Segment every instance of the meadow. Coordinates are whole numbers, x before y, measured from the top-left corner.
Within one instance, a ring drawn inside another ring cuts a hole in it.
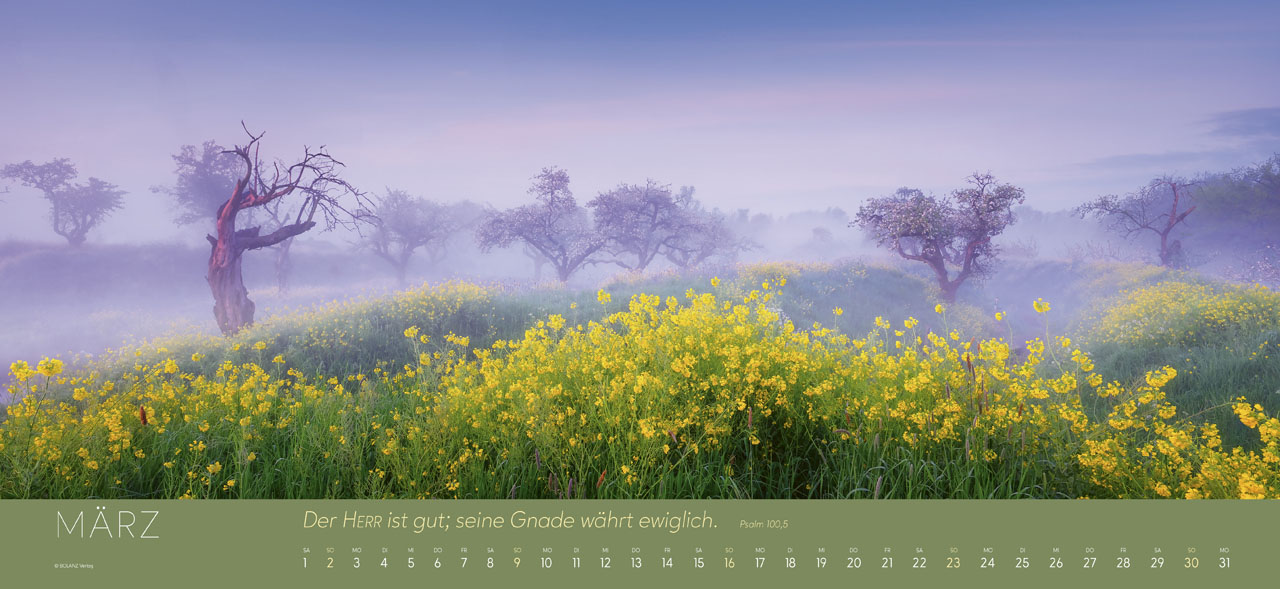
[[[170,336],[70,365],[53,358],[10,365],[10,404],[0,430],[0,498],[1276,498],[1280,487],[1280,294],[1263,287],[1234,285],[1152,267],[1090,264],[1025,267],[1021,275],[1045,274],[1043,296],[996,299],[997,282],[943,306],[925,279],[895,268],[849,264],[758,264],[685,275],[663,274],[616,279],[599,290],[531,289],[452,282],[277,315],[231,338],[202,335]]]

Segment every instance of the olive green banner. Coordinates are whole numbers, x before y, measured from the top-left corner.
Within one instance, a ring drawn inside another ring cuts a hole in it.
[[[730,583],[737,587],[776,587],[781,583],[822,583],[831,586],[1078,587],[1090,582],[1106,586],[1203,587],[1210,584],[1271,586],[1280,576],[1280,502],[1270,501],[555,501],[74,501],[0,501],[0,570],[5,586],[109,587],[128,586],[224,587],[287,584],[310,587],[401,586],[520,583],[525,586],[652,586],[656,583]]]

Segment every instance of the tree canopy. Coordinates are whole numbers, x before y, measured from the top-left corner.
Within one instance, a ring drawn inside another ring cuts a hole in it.
[[[212,222],[217,216],[218,211],[235,189],[236,183],[245,174],[245,163],[232,152],[210,139],[199,146],[185,145],[174,155],[176,182],[174,186],[154,186],[150,189],[156,193],[167,194],[173,198],[178,210],[175,220],[181,225]]]
[[[462,228],[464,221],[459,213],[450,206],[414,196],[402,190],[388,190],[385,196],[377,200],[371,219],[373,230],[363,241],[363,245],[394,268],[400,285],[405,285],[408,263],[417,249],[426,249],[432,262],[439,262],[451,237]]]
[[[50,204],[50,216],[54,232],[63,237],[75,248],[84,243],[90,230],[102,223],[109,214],[122,206],[124,193],[115,185],[93,177],[89,178],[87,183],[75,184],[71,182],[78,174],[74,165],[67,158],[59,158],[43,164],[36,164],[29,160],[16,164],[7,165],[0,172],[0,176],[16,180],[27,186],[41,191],[44,197]]]
[[[971,187],[955,190],[950,196],[939,199],[912,188],[900,188],[891,196],[870,199],[861,207],[850,225],[859,227],[881,246],[889,249],[905,259],[926,263],[934,272],[943,298],[953,302],[959,286],[970,277],[989,275],[1000,250],[991,240],[1016,220],[1011,207],[1024,202],[1023,189],[1009,184],[1001,184],[990,174],[975,173],[967,179]]]
[[[522,243],[546,260],[555,269],[559,280],[565,282],[607,244],[607,240],[593,226],[586,210],[577,203],[569,187],[569,174],[561,168],[549,167],[533,178],[533,183],[527,192],[536,199],[534,203],[500,211],[492,211],[478,228],[476,234],[477,242],[482,251],[488,251],[495,247],[507,247],[517,242]]]

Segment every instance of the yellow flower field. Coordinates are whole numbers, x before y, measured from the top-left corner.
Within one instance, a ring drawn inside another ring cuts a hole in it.
[[[1280,495],[1280,421],[1243,397],[1229,403],[1236,420],[1255,435],[1249,447],[1226,447],[1216,425],[1181,412],[1165,393],[1180,371],[1171,366],[1153,368],[1133,383],[1099,373],[1089,352],[1066,337],[1050,335],[1016,346],[1002,338],[969,337],[955,328],[927,331],[915,317],[880,318],[856,334],[817,324],[797,325],[778,309],[791,288],[808,288],[792,273],[755,271],[722,285],[718,277],[676,296],[637,294],[620,300],[606,290],[550,301],[561,311],[516,318],[499,290],[456,284],[408,292],[389,300],[349,303],[282,318],[231,339],[180,339],[137,348],[108,363],[69,372],[55,359],[12,365],[10,392],[17,397],[0,429],[0,497],[489,497],[937,497],[958,498],[1077,497],[1272,498]],[[1060,312],[1049,300],[1024,303],[1039,315]],[[938,321],[962,311],[937,306]]]

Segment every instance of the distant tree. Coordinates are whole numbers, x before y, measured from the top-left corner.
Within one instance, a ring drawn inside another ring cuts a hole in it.
[[[549,261],[546,257],[536,250],[531,247],[527,243],[522,246],[522,253],[532,261],[534,265],[534,274],[533,278],[535,283],[541,283],[543,280],[543,269]]]
[[[614,256],[613,263],[630,270],[643,271],[657,258],[679,240],[690,221],[682,203],[692,200],[692,187],[684,187],[679,194],[673,195],[669,185],[662,185],[648,179],[644,185],[621,185],[613,190],[599,195],[586,205],[592,210],[596,226],[607,242],[606,249]]]
[[[123,205],[122,196],[127,193],[120,190],[114,185],[93,177],[85,184],[71,184],[77,174],[75,167],[67,158],[59,158],[44,164],[34,164],[31,160],[5,166],[0,172],[0,176],[16,180],[24,185],[41,191],[51,207],[50,216],[54,232],[66,239],[71,246],[78,247],[84,243],[88,232],[105,220],[110,213]]]
[[[553,167],[543,169],[541,173],[533,178],[534,182],[527,192],[535,198],[535,203],[489,214],[476,231],[477,242],[482,251],[489,251],[495,247],[505,247],[520,242],[544,258],[553,266],[560,281],[565,282],[584,265],[596,261],[591,258],[605,246],[606,240],[593,226],[585,209],[577,204],[569,188],[569,175],[563,170]]]
[[[675,238],[667,242],[663,255],[673,264],[682,269],[689,269],[700,265],[714,258],[733,260],[738,253],[756,248],[758,244],[747,238],[739,236],[730,226],[729,220],[721,212],[704,210],[698,201],[692,198],[691,188],[678,202],[680,206],[682,223]]]
[[[377,201],[371,221],[374,226],[372,233],[365,238],[362,245],[392,266],[396,273],[398,285],[405,286],[408,262],[416,250],[424,248],[433,264],[437,263],[444,257],[449,239],[461,229],[463,221],[451,207],[414,196],[399,190],[388,190],[386,195]]]
[[[596,226],[607,241],[605,249],[614,256],[611,262],[629,270],[643,271],[661,255],[682,269],[694,266],[715,255],[731,255],[748,246],[747,242],[736,239],[720,215],[703,210],[693,196],[693,187],[682,187],[678,193],[673,193],[669,186],[648,180],[645,185],[622,185],[612,191],[601,194],[587,205],[593,210]]]
[[[1198,178],[1194,195],[1197,206],[1195,237],[1203,243],[1248,254],[1263,247],[1274,239],[1276,226],[1280,226],[1280,155],[1275,155],[1260,164],[1238,168],[1230,172],[1204,175]]]
[[[717,257],[732,259],[738,253],[758,246],[749,240],[737,237],[726,221],[723,215],[713,212],[706,212],[698,216],[692,217],[682,232],[680,238],[670,243],[664,253],[665,257],[673,264],[682,269],[691,269]]]
[[[274,269],[278,292],[284,292],[288,290],[288,280],[293,268],[291,253],[291,248],[296,236],[291,236],[270,247],[275,252]],[[266,233],[273,233],[290,224],[296,216],[297,211],[287,206],[283,199],[276,199],[265,204],[261,207],[266,216],[261,226]],[[253,216],[248,215],[248,222],[253,222]]]
[[[1248,183],[1254,186],[1268,199],[1280,199],[1280,154],[1274,154],[1271,158],[1257,165],[1238,169],[1233,174],[1239,181]]]
[[[176,165],[175,174],[178,180],[174,186],[151,186],[151,192],[171,196],[177,206],[176,222],[182,225],[207,223],[212,226],[218,215],[219,209],[227,200],[227,196],[233,192],[237,181],[244,176],[245,164],[235,154],[210,139],[199,146],[184,145],[172,157]]]
[[[428,255],[428,260],[431,266],[437,267],[458,248],[474,247],[474,233],[476,229],[487,217],[488,212],[483,206],[471,201],[466,200],[453,203],[440,205],[443,209],[443,216],[454,229],[445,239],[430,241],[423,249]]]
[[[212,247],[207,277],[215,302],[214,314],[222,333],[230,335],[253,323],[255,308],[243,283],[241,264],[243,252],[271,246],[312,229],[318,215],[330,229],[340,224],[350,226],[363,218],[360,211],[367,210],[368,202],[364,195],[338,176],[342,163],[332,158],[323,147],[315,151],[306,147],[300,161],[287,165],[278,162],[268,166],[259,157],[259,142],[263,134],[254,135],[246,130],[249,142],[230,151],[241,160],[243,173],[217,212],[215,234],[206,236]],[[261,226],[236,229],[237,216],[243,211],[263,207],[287,197],[300,202],[295,217],[269,234],[261,235]],[[343,203],[347,196],[357,205],[349,208]]]
[[[1161,265],[1167,267],[1179,267],[1185,265],[1185,257],[1180,240],[1170,238],[1175,230],[1197,207],[1190,203],[1190,190],[1197,184],[1184,179],[1165,176],[1153,180],[1146,186],[1123,197],[1112,195],[1103,196],[1076,208],[1075,212],[1082,218],[1091,215],[1101,221],[1105,221],[1108,229],[1130,239],[1147,231],[1159,236],[1158,255]]]
[[[960,286],[970,277],[988,275],[1000,250],[991,240],[1016,220],[1011,208],[1024,201],[1023,189],[1009,184],[999,184],[991,174],[974,173],[967,180],[973,187],[956,190],[948,197],[941,199],[925,195],[918,189],[900,188],[891,196],[871,199],[861,207],[850,225],[859,227],[883,247],[887,247],[903,258],[924,263],[933,270],[944,301],[953,302]]]

